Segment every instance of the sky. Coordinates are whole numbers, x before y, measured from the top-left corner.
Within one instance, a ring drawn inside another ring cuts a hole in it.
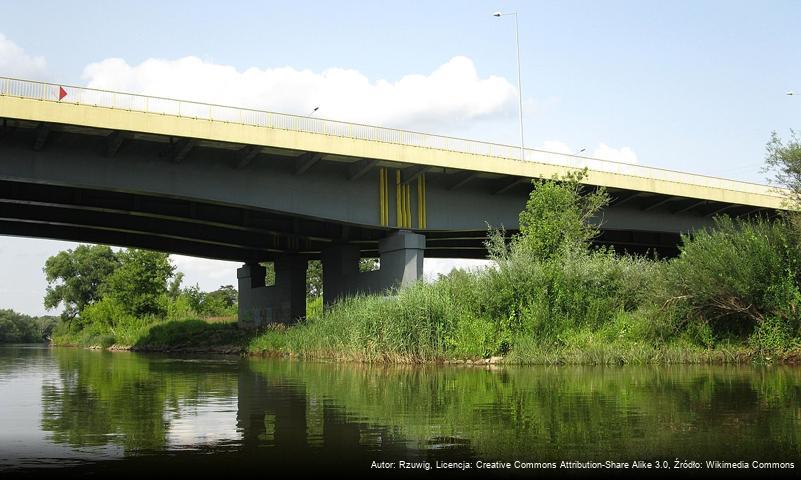
[[[560,152],[578,152],[606,159],[762,183],[765,146],[773,130],[785,136],[801,122],[801,96],[785,96],[788,90],[801,91],[801,1],[553,1],[384,1],[294,2],[86,1],[0,1],[0,75],[304,114],[319,106],[317,117],[354,121],[509,144],[519,145],[518,98],[522,98],[525,146]],[[47,257],[75,243],[0,237],[0,306],[31,314],[43,314],[42,298],[46,284],[41,269]],[[208,290],[236,282],[234,263],[173,256],[173,261],[186,275],[186,282]],[[522,89],[518,89],[514,17],[492,17],[494,11],[518,12]],[[426,275],[432,277],[462,263],[426,260]]]

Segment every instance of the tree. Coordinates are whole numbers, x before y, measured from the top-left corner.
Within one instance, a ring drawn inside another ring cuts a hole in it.
[[[591,221],[608,202],[608,196],[603,188],[591,190],[579,183],[586,177],[586,169],[577,173],[570,173],[561,178],[533,181],[534,189],[530,195],[525,208],[519,215],[520,234],[515,242],[536,258],[542,260],[550,259],[562,249],[587,249],[590,243],[599,233],[599,227]]]
[[[178,272],[174,274],[173,280],[169,283],[168,290],[168,296],[172,299],[176,299],[181,292],[181,286],[184,276],[184,272]]]
[[[231,307],[237,304],[238,298],[238,290],[231,285],[224,285],[217,289],[217,290],[207,293],[207,298],[213,298],[215,303],[218,303],[227,307]]]
[[[57,321],[56,317],[32,317],[27,315],[21,314],[9,309],[0,309],[0,343],[26,343],[41,342],[49,337]]]
[[[162,315],[166,313],[160,297],[167,294],[167,283],[175,268],[170,262],[168,254],[159,252],[137,249],[127,249],[118,253],[119,265],[101,286],[100,293],[104,296],[115,297],[133,315],[138,317],[148,315]]]
[[[785,144],[775,131],[771,133],[771,138],[767,145],[767,154],[765,164],[765,172],[773,174],[773,181],[780,187],[787,189],[789,207],[797,211],[801,205],[801,138],[797,132],[791,130],[790,138]]]
[[[57,308],[63,302],[64,310],[61,316],[65,321],[69,321],[76,317],[85,307],[99,300],[100,296],[99,287],[111,274],[119,264],[116,254],[108,246],[96,245],[80,245],[73,250],[63,251],[47,259],[43,269],[48,283],[44,300],[44,306],[49,309]]]

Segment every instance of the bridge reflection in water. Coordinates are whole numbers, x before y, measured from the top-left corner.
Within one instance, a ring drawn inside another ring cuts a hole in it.
[[[789,368],[715,367],[624,367],[499,368],[387,367],[350,364],[303,363],[281,360],[253,360],[224,357],[199,359],[62,349],[0,348],[0,406],[6,414],[0,421],[0,471],[47,466],[68,467],[67,473],[96,472],[114,474],[153,468],[178,471],[267,472],[271,469],[318,470],[368,469],[372,460],[526,460],[530,461],[668,459],[729,459],[792,461],[801,454],[801,370]],[[22,407],[37,404],[36,411]]]

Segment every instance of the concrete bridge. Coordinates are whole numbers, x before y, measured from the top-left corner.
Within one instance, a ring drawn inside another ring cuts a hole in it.
[[[587,185],[606,187],[614,200],[602,215],[599,243],[634,252],[654,250],[668,255],[675,251],[681,233],[710,225],[712,216],[723,212],[737,216],[774,212],[782,206],[782,193],[763,185],[528,149],[522,158],[518,147],[314,118],[0,77],[0,234],[68,240],[145,248],[210,258],[243,261],[239,270],[240,320],[255,323],[286,321],[305,315],[305,262],[318,257],[323,261],[325,302],[359,291],[372,292],[421,278],[424,256],[444,258],[483,258],[487,224],[514,230],[534,178],[547,178],[588,167]],[[380,271],[359,274],[358,259],[380,256]],[[276,285],[264,286],[263,261],[275,261]]]

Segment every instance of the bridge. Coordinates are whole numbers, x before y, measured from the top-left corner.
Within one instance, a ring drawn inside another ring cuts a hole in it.
[[[484,258],[487,224],[515,231],[519,214],[531,189],[530,179],[547,178],[587,168],[586,185],[606,188],[613,199],[598,220],[603,231],[597,242],[632,252],[656,251],[668,256],[676,251],[680,233],[708,226],[718,212],[740,217],[782,209],[782,193],[768,186],[578,156],[456,138],[249,109],[0,77],[0,234],[57,239],[144,248],[203,257],[239,261],[240,321],[254,324],[295,319],[305,315],[305,272],[308,259],[322,259],[325,303],[355,292],[374,292],[421,278],[424,258]],[[380,257],[379,271],[358,273],[360,257]],[[276,284],[266,287],[261,262],[275,262]]]

